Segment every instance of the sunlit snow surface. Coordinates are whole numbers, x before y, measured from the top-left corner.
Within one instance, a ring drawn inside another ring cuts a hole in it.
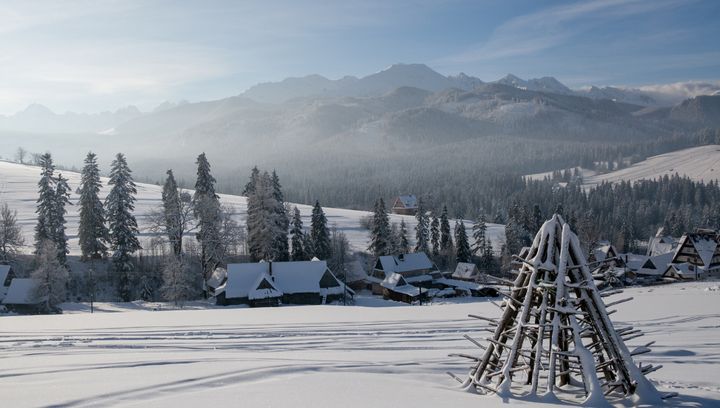
[[[18,220],[21,225],[28,245],[32,243],[33,231],[36,221],[37,184],[40,177],[40,168],[0,161],[0,203],[7,202],[11,209],[18,211]],[[364,211],[350,210],[326,207],[324,210],[328,220],[328,227],[335,227],[345,233],[353,249],[365,251],[369,244],[369,233],[361,224],[361,219],[371,214]],[[150,224],[148,214],[160,207],[162,187],[154,185],[137,183],[138,190],[135,214],[142,234],[141,243],[147,240],[152,234],[149,230]],[[79,255],[79,246],[77,236],[77,230],[79,219],[79,209],[77,205],[69,206],[67,216],[69,241],[71,254]],[[236,219],[241,225],[245,225],[246,205],[246,197],[231,195],[220,195],[223,204],[232,208]],[[504,226],[496,224],[488,224],[488,235],[498,252],[504,239]],[[76,193],[80,182],[80,174],[58,170],[68,180],[72,191],[71,202],[76,205],[79,197]],[[414,238],[416,221],[413,216],[390,215],[390,221],[399,224],[402,218],[407,223],[410,240]],[[297,205],[302,214],[305,227],[309,229],[312,207],[307,205]],[[100,194],[103,199],[111,189],[105,184]],[[471,238],[471,223],[466,223],[468,234]],[[107,178],[102,178],[103,183],[107,184]],[[364,186],[357,186],[360,190]]]
[[[191,407],[223,405],[230,407],[465,407],[552,406],[513,401],[507,405],[495,397],[475,395],[458,390],[445,371],[451,371],[462,376],[470,366],[466,360],[446,357],[450,353],[476,353],[480,351],[461,338],[465,332],[476,338],[485,338],[484,323],[466,317],[468,313],[497,316],[500,312],[489,302],[390,307],[398,304],[362,297],[358,306],[305,306],[258,309],[238,308],[201,310],[201,304],[192,304],[190,310],[152,311],[156,304],[100,304],[101,313],[89,315],[85,305],[63,305],[69,314],[57,316],[0,316],[0,384],[2,407],[77,406]],[[680,284],[625,290],[636,300],[616,306],[619,311],[612,316],[618,326],[630,324],[645,331],[647,336],[628,342],[632,346],[656,340],[652,353],[636,357],[644,364],[663,364],[664,369],[649,375],[661,390],[681,393],[668,406],[720,406],[720,289],[717,282]]]

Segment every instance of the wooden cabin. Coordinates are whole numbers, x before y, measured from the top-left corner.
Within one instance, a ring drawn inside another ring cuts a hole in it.
[[[47,298],[38,297],[36,293],[37,289],[37,284],[33,279],[27,278],[13,278],[1,303],[9,310],[21,314],[38,314],[44,311]]]
[[[661,280],[664,273],[671,262],[673,257],[673,253],[669,253],[650,257],[646,255],[629,254],[625,254],[621,256],[625,263],[628,270],[635,273],[637,283],[652,283]]]
[[[684,234],[680,241],[672,259],[672,263],[688,263],[695,266],[698,270],[698,275],[714,275],[720,273],[720,245],[718,245],[718,235],[716,231],[700,229],[693,233]]]
[[[698,269],[694,265],[687,263],[682,263],[678,264],[669,264],[666,270],[662,276],[665,279],[670,279],[678,281],[691,280],[697,280],[699,277],[698,273]]]
[[[248,304],[252,306],[265,306],[281,304],[322,304],[341,300],[345,297],[351,298],[355,295],[353,290],[347,287],[330,271],[325,261],[299,261],[295,262],[265,262],[228,265],[228,272],[227,281],[223,288],[223,292],[216,296],[218,304]]]
[[[397,273],[392,273],[379,284],[382,288],[382,294],[384,299],[392,300],[411,304],[414,302],[426,297],[427,293],[427,289],[420,287],[414,286],[408,283],[403,276]]]
[[[418,203],[416,197],[413,195],[402,195],[394,199],[393,205],[391,210],[394,214],[405,215],[416,215],[418,208]]]
[[[380,284],[384,279],[395,273],[400,274],[406,282],[414,285],[427,287],[432,284],[433,279],[442,277],[439,271],[426,254],[422,252],[414,253],[402,254],[395,256],[382,256],[377,259],[374,270],[368,279],[372,286],[373,293],[378,295],[384,293]]]
[[[368,282],[368,275],[364,266],[360,261],[351,261],[353,262],[346,263],[344,267],[345,273],[345,278],[344,280],[348,287],[354,290],[358,290],[371,289],[371,288]]]

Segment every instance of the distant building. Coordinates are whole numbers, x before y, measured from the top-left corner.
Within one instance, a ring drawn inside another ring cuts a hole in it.
[[[718,236],[716,231],[699,229],[694,232],[683,235],[673,256],[672,263],[688,263],[701,270],[698,272],[704,275],[712,275],[720,272],[720,245],[718,245]]]
[[[661,226],[658,230],[655,236],[650,239],[648,243],[647,255],[654,256],[672,252],[674,252],[679,244],[679,240],[671,236],[664,235],[664,230]]]
[[[280,304],[323,304],[340,300],[345,296],[352,297],[354,293],[353,289],[348,288],[330,271],[325,261],[299,261],[295,262],[269,262],[234,264],[228,264],[227,281],[215,291],[217,303],[221,305],[242,304],[247,304],[251,306],[274,306]]]
[[[636,275],[637,279],[640,283],[651,283],[660,280],[671,262],[673,257],[673,253],[669,253],[651,257],[646,255],[629,254],[625,254],[621,256],[625,262],[627,268]]]
[[[418,208],[417,198],[413,195],[402,195],[397,197],[394,201],[392,208],[392,212],[396,214],[405,215],[416,215]]]
[[[363,264],[359,261],[353,261],[345,264],[345,282],[348,286],[354,290],[358,290],[369,289],[370,287],[367,279],[368,275]]]
[[[694,265],[687,263],[681,263],[677,264],[669,264],[664,273],[663,276],[664,279],[670,279],[679,281],[684,280],[696,280],[702,277],[698,272],[699,270]]]

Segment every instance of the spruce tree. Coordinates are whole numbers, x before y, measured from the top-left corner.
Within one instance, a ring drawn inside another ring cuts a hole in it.
[[[294,207],[290,233],[291,235],[291,242],[292,246],[291,257],[291,261],[303,261],[309,259],[305,250],[304,245],[305,239],[303,229],[303,225],[300,212],[298,208]]]
[[[166,180],[164,184],[162,194],[163,218],[164,228],[171,246],[174,256],[179,257],[182,253],[182,242],[184,230],[183,221],[182,203],[179,189],[172,170],[168,170]]]
[[[109,230],[111,249],[113,253],[112,258],[113,268],[118,276],[118,289],[120,297],[123,301],[130,301],[132,296],[130,284],[131,280],[130,275],[134,268],[131,256],[142,247],[137,239],[138,229],[137,222],[133,214],[135,208],[134,203],[136,199],[137,190],[125,157],[122,153],[118,153],[111,166],[110,178],[108,183],[112,188],[106,199],[106,207],[109,224]]]
[[[469,262],[471,257],[470,245],[469,244],[463,220],[456,221],[455,230],[456,254],[456,262]]]
[[[329,231],[327,225],[327,219],[322,208],[317,200],[312,211],[311,224],[311,238],[313,246],[313,256],[321,260],[326,260],[330,258],[332,249],[330,240]]]
[[[487,227],[486,220],[484,214],[481,214],[478,219],[473,226],[473,236],[474,242],[472,248],[472,254],[478,256],[482,256],[485,246],[487,239]]]
[[[375,204],[371,234],[371,242],[368,248],[376,257],[387,255],[392,251],[391,242],[391,234],[388,216],[386,212],[384,202],[381,197]]]
[[[274,199],[277,201],[276,207],[276,213],[275,220],[276,224],[275,235],[273,238],[274,253],[273,258],[276,261],[288,261],[290,257],[289,251],[288,234],[289,223],[290,224],[288,215],[284,205],[284,197],[277,173],[273,170],[271,178]]]
[[[61,266],[67,267],[67,255],[69,252],[68,238],[66,234],[66,222],[65,215],[67,211],[65,207],[70,204],[69,198],[70,194],[70,189],[65,178],[60,173],[56,180],[55,200],[51,226],[53,233],[52,241],[55,242],[57,250],[57,259]]]
[[[276,260],[277,250],[276,240],[279,234],[277,221],[279,204],[274,195],[271,178],[266,172],[259,176],[251,194],[248,196],[247,217],[248,243],[249,252],[253,261],[256,262],[263,260],[270,261]]]
[[[83,260],[103,258],[107,252],[107,243],[109,239],[108,230],[106,224],[105,209],[103,203],[99,197],[99,193],[102,186],[96,155],[90,151],[86,157],[81,175],[80,196],[79,202],[80,206],[79,235],[79,242]]]
[[[215,191],[215,179],[211,174],[211,167],[204,152],[197,157],[197,177],[193,199],[194,214],[197,221],[198,230],[196,237],[200,244],[201,252],[200,256],[203,281],[206,280],[221,263],[223,256],[223,248],[221,236],[221,208],[219,198]]]
[[[440,221],[440,236],[441,234],[440,243],[440,251],[447,251],[451,249],[452,245],[452,241],[450,225],[446,206],[443,206],[443,210],[441,214]]]
[[[415,216],[417,220],[417,224],[415,228],[416,236],[416,242],[414,250],[416,252],[421,252],[428,253],[429,251],[428,239],[429,229],[430,228],[428,216],[423,203],[422,199],[419,199],[417,212]]]
[[[440,224],[438,218],[433,214],[432,219],[430,230],[431,241],[432,247],[432,255],[436,257],[440,254],[440,230],[439,228]]]
[[[246,184],[243,190],[242,195],[248,197],[255,191],[255,187],[258,179],[260,175],[260,172],[256,165],[251,170],[250,180]]]
[[[404,220],[405,219],[401,219],[400,228],[399,234],[400,234],[399,238],[400,252],[405,254],[410,252],[410,244],[408,240],[407,234],[408,234],[407,230],[407,226]]]
[[[47,153],[40,156],[41,177],[38,183],[39,193],[37,201],[37,223],[35,229],[35,253],[39,251],[46,241],[54,242],[54,238],[55,234],[52,228],[56,197],[56,180],[54,176],[54,172],[55,168],[50,154]]]

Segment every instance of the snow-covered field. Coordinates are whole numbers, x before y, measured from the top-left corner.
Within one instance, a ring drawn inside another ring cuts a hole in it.
[[[33,231],[36,221],[37,183],[39,179],[40,168],[0,161],[0,203],[5,202],[13,209],[18,211],[18,220],[23,229],[27,245],[32,244]],[[367,212],[334,208],[324,208],[328,221],[328,225],[344,232],[354,250],[366,250],[369,243],[368,231],[361,224],[361,219],[371,214]],[[148,214],[160,207],[162,186],[138,183],[137,188],[138,192],[135,212],[141,232],[145,238],[151,235]],[[71,254],[79,254],[79,246],[77,238],[77,230],[79,219],[79,207],[70,206],[67,214],[69,242]],[[221,194],[221,200],[223,204],[232,208],[237,221],[243,226],[246,213],[246,197]],[[504,226],[496,224],[488,224],[488,235],[498,251],[504,239]],[[71,172],[57,171],[67,178],[73,193],[70,199],[72,203],[76,203],[79,197],[75,192],[80,182],[80,174]],[[411,216],[390,215],[390,221],[399,224],[402,218],[407,223],[411,241],[414,236],[415,218]],[[309,229],[312,206],[298,204],[298,207],[302,214],[305,227]],[[101,193],[103,200],[109,191],[106,184]],[[466,223],[468,234],[471,238],[471,223]],[[108,181],[103,177],[103,184]]]
[[[671,176],[676,174],[697,181],[707,182],[720,180],[720,145],[708,145],[685,149],[651,157],[627,168],[603,174],[599,174],[591,170],[582,169],[583,181],[586,187],[594,186],[604,182],[635,181],[645,179],[657,179],[666,175]],[[552,176],[552,171],[527,175],[527,178],[537,180]]]
[[[89,314],[83,306],[64,305],[73,313],[53,316],[0,316],[0,399],[3,407],[82,406],[184,407],[213,406],[244,407],[456,407],[532,406],[527,402],[505,403],[493,396],[479,396],[458,390],[446,370],[462,375],[469,367],[467,360],[446,357],[450,353],[478,353],[478,349],[460,337],[466,333],[484,339],[483,323],[466,317],[468,313],[496,316],[500,313],[489,301],[425,306],[371,307],[389,304],[364,297],[357,306],[307,306],[255,309],[239,308],[172,311],[153,312],[134,305],[99,305],[104,310],[116,312]],[[632,345],[656,341],[652,353],[637,357],[639,362],[665,365],[663,369],[650,375],[661,390],[681,393],[668,406],[720,406],[720,288],[717,282],[696,282],[625,290],[636,300],[617,306],[618,312],[612,316],[617,326],[630,324],[645,331],[646,336],[628,343]]]

